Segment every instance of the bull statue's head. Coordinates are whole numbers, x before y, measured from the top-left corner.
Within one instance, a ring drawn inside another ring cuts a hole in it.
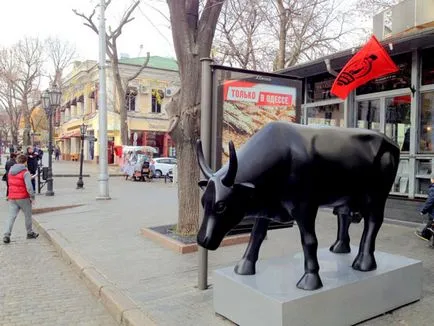
[[[241,221],[245,215],[249,199],[254,191],[254,185],[249,183],[235,183],[238,167],[237,157],[234,145],[232,141],[229,142],[229,163],[224,166],[218,171],[215,174],[206,163],[203,155],[201,140],[197,141],[197,155],[199,166],[207,180],[200,181],[199,185],[204,191],[201,201],[204,211],[204,217],[197,238],[198,244],[207,249],[214,250],[218,248],[225,235]]]

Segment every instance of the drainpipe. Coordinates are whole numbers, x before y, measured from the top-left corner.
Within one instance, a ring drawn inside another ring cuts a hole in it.
[[[327,70],[330,74],[334,76],[338,76],[338,72],[333,69],[332,69],[330,61],[330,59],[325,59],[324,61],[326,65]]]

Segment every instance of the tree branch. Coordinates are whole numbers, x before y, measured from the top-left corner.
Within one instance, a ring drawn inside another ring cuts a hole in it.
[[[129,82],[133,80],[139,76],[139,75],[144,69],[148,65],[150,57],[150,53],[148,52],[147,51],[147,56],[139,70],[133,75],[127,79],[127,82]]]

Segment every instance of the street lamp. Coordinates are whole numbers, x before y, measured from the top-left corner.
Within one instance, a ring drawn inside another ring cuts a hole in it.
[[[55,85],[50,89],[45,90],[42,94],[41,99],[43,106],[48,118],[49,128],[48,164],[47,187],[46,196],[54,196],[53,185],[52,162],[53,144],[53,112],[56,107],[60,106],[61,96],[61,90],[57,89]]]
[[[83,171],[84,150],[84,140],[86,135],[87,129],[87,125],[83,123],[84,124],[80,125],[81,140],[81,144],[80,163],[80,171],[79,178],[77,184],[77,189],[83,189],[83,184],[84,186],[82,173]]]

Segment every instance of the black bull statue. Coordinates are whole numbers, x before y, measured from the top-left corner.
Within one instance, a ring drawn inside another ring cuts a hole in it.
[[[200,167],[207,180],[200,181],[199,185],[204,191],[201,201],[204,208],[204,218],[197,237],[198,244],[207,249],[214,250],[218,248],[224,236],[246,216],[257,216],[251,238],[245,253],[235,268],[235,273],[243,275],[253,275],[261,244],[266,235],[270,219],[276,219],[283,222],[295,219],[299,228],[304,255],[304,274],[297,284],[298,289],[313,290],[322,287],[317,256],[318,243],[315,231],[315,220],[319,206],[344,207],[343,212],[358,212],[364,218],[364,228],[358,253],[352,265],[355,270],[364,271],[372,271],[377,267],[374,255],[376,237],[383,221],[385,203],[395,178],[399,162],[400,151],[397,145],[380,133],[362,129],[332,128],[316,128],[283,122],[273,122],[268,124],[251,138],[236,152],[233,143],[229,143],[229,162],[215,173],[205,163],[201,142],[197,143],[197,154]],[[348,214],[338,214],[338,238],[330,250],[336,253],[350,253],[350,247]]]

